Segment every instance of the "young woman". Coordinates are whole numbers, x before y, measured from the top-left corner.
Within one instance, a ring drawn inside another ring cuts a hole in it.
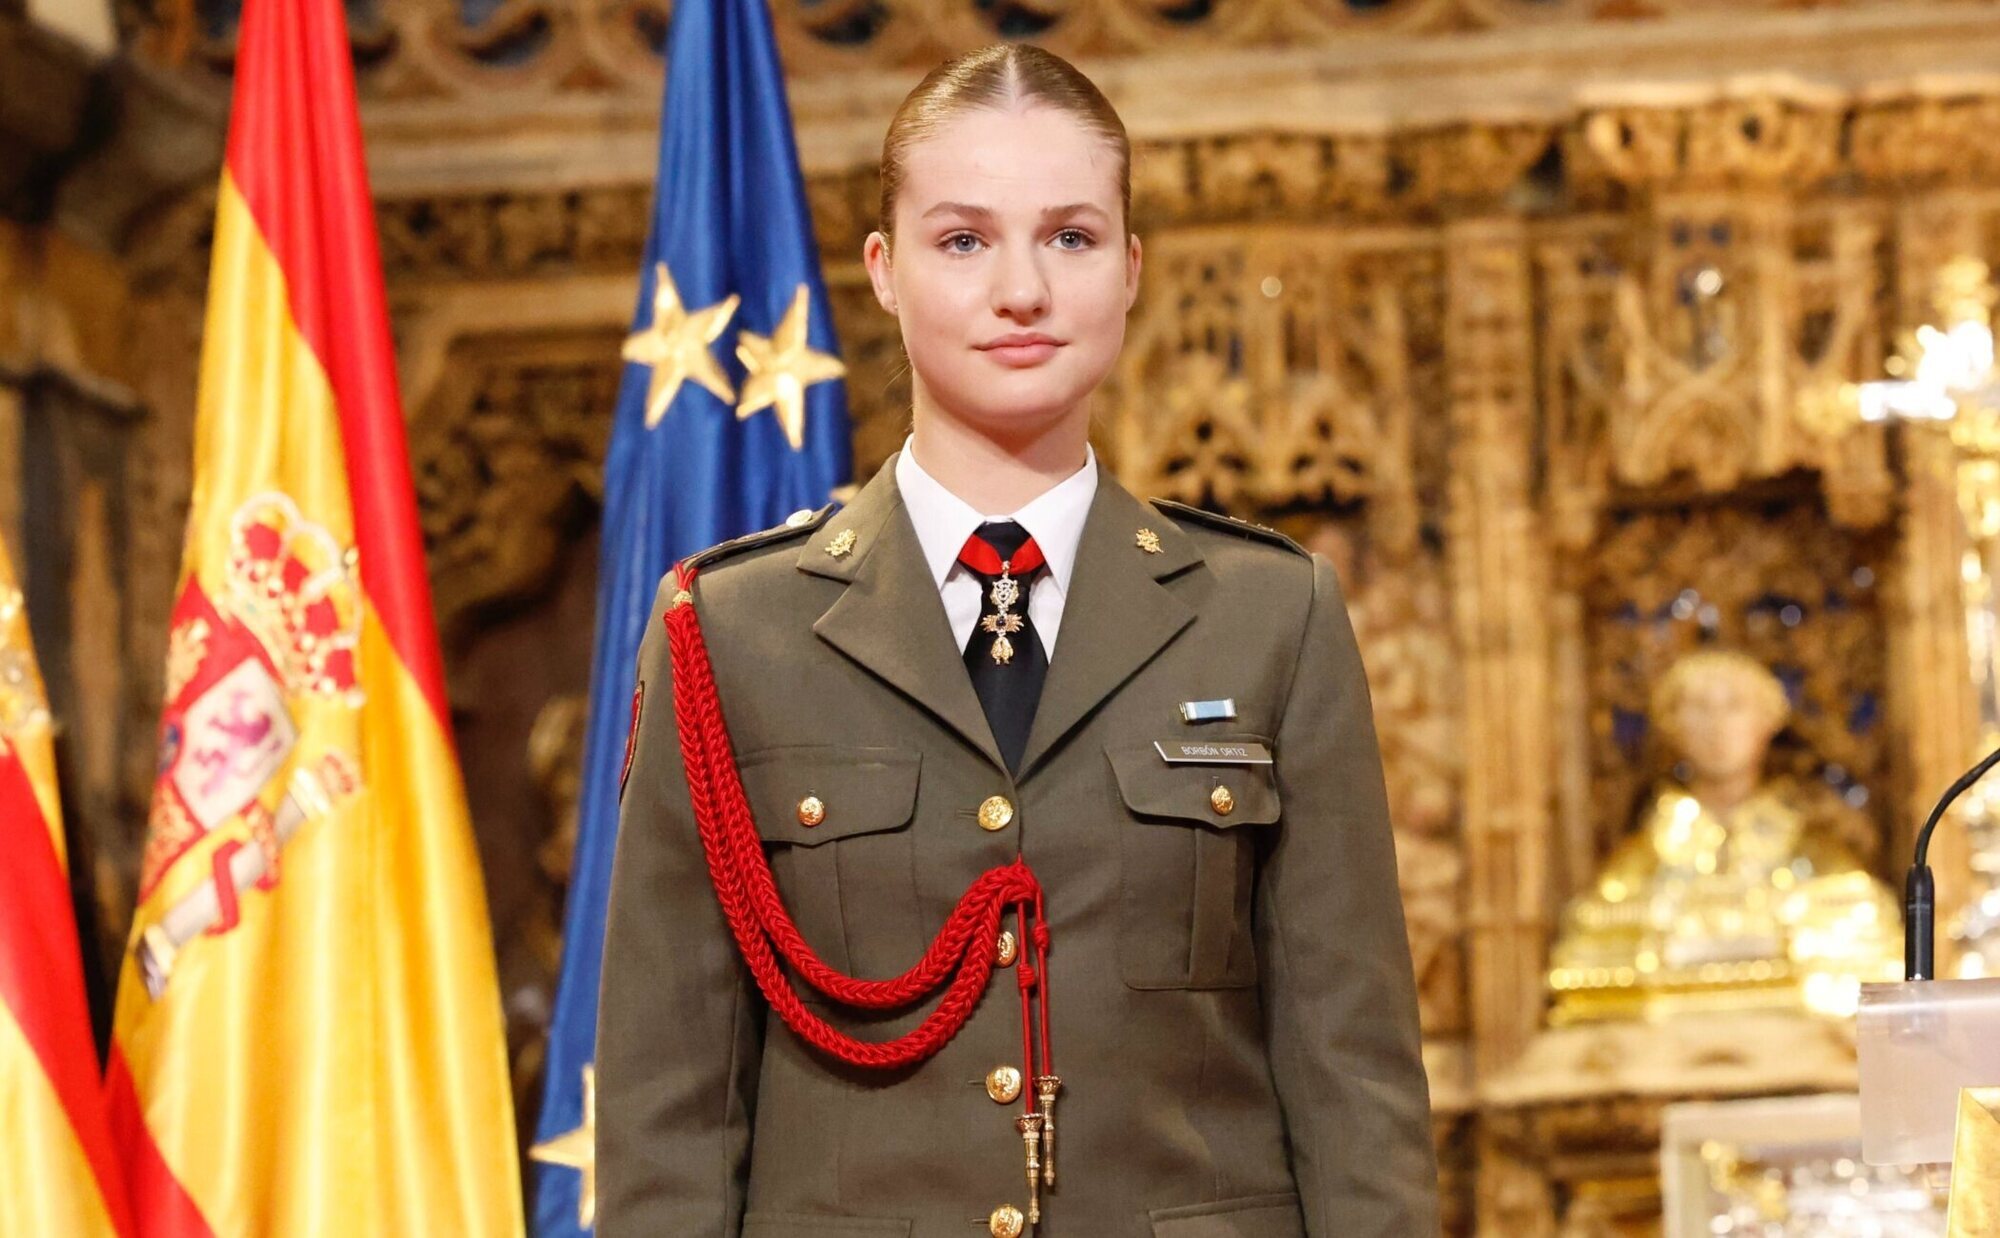
[[[1129,148],[1121,122],[1097,88],[1064,61],[1030,46],[995,46],[935,69],[896,113],[883,148],[881,226],[864,251],[878,301],[899,319],[914,378],[913,435],[850,504],[705,552],[666,580],[641,659],[642,698],[609,908],[597,1058],[599,1234],[685,1238],[1014,1238],[1409,1238],[1436,1232],[1435,1175],[1414,988],[1366,683],[1334,571],[1277,534],[1175,505],[1141,503],[1100,468],[1088,443],[1088,399],[1115,362],[1140,275],[1142,244],[1129,230]]]

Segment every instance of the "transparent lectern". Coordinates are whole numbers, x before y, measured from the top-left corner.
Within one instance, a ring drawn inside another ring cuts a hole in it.
[[[1863,985],[1858,1017],[1858,1039],[1863,1156],[1868,1164],[1945,1164],[1952,1161],[1960,1088],[2000,1087],[2000,978]]]
[[[2000,979],[1936,980],[1934,958],[1934,881],[1925,859],[1932,832],[1950,804],[2000,762],[1997,749],[1960,777],[1941,797],[1919,834],[1906,886],[1906,982],[1864,985],[1858,1015],[1858,1046],[1864,1160],[1871,1164],[1948,1164],[1954,1160],[1954,1137],[1962,1090],[2000,1087]]]

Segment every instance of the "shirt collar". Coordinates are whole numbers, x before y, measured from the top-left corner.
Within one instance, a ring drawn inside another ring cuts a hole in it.
[[[923,469],[914,456],[912,438],[906,438],[896,464],[895,480],[915,527],[925,558],[937,587],[942,588],[967,538],[986,520],[1015,520],[1040,546],[1058,591],[1066,597],[1083,527],[1097,489],[1098,471],[1093,448],[1086,444],[1086,462],[1074,473],[1009,515],[982,515]]]

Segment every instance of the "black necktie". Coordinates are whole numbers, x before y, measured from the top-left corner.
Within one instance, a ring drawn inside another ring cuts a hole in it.
[[[1048,669],[1047,655],[1028,615],[1029,588],[1045,561],[1023,527],[1012,521],[982,523],[962,549],[959,561],[980,581],[982,608],[964,653],[964,662],[1009,772],[1016,770],[1030,731]]]

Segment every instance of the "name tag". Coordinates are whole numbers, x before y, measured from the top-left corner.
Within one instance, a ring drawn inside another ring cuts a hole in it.
[[[1155,742],[1156,749],[1168,764],[1195,763],[1266,765],[1272,763],[1272,757],[1267,745],[1253,741],[1214,741],[1160,740]]]

